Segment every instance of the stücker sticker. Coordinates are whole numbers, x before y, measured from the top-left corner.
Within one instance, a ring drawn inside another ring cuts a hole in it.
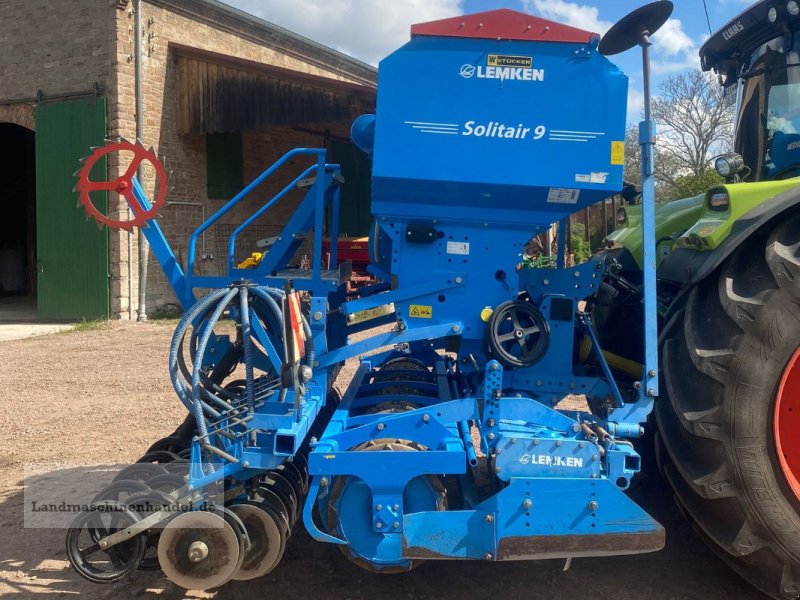
[[[624,165],[624,142],[620,141],[611,141],[611,154],[610,165]]]
[[[432,318],[432,306],[426,305],[410,305],[409,310],[409,316],[417,318],[424,318],[428,319]]]

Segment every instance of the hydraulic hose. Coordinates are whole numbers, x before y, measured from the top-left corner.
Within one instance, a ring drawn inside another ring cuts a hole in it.
[[[170,380],[177,395],[189,412],[193,412],[193,402],[184,383],[180,380],[180,371],[178,365],[178,356],[186,331],[197,316],[221,298],[227,293],[227,289],[221,289],[211,292],[200,300],[183,315],[177,326],[170,345],[169,356],[169,366]],[[218,412],[207,406],[205,408],[212,417],[219,417]]]
[[[202,437],[208,437],[210,421],[219,419],[241,400],[245,400],[248,416],[255,415],[256,385],[254,363],[256,350],[253,336],[252,317],[263,322],[268,331],[279,332],[283,325],[283,312],[280,304],[286,297],[282,290],[265,286],[239,285],[216,290],[202,298],[184,314],[177,326],[170,345],[169,360],[170,377],[173,387],[179,398],[196,422],[198,434]],[[221,316],[238,294],[241,341],[230,348],[223,358],[222,375],[222,379],[226,378],[225,371],[232,372],[238,362],[243,362],[245,367],[245,379],[243,389],[224,389],[222,381],[210,378],[204,367],[204,359],[215,328]],[[301,322],[306,339],[304,364],[312,365],[315,357],[309,322],[301,313]],[[189,343],[190,366],[184,356],[187,336]],[[280,399],[285,401],[286,389],[280,391]]]
[[[239,288],[240,312],[242,336],[244,351],[245,375],[245,395],[246,399],[248,416],[252,418],[255,413],[254,386],[253,351],[253,341],[251,337],[250,311],[249,300],[249,290],[248,286],[244,285]],[[255,431],[253,431],[251,436],[253,443],[255,440]]]
[[[277,303],[275,299],[282,301],[285,296],[284,292],[276,288],[263,286],[253,288],[253,292],[273,307],[277,314],[282,315],[282,311]],[[306,340],[305,349],[306,347],[306,354],[304,364],[313,367],[315,357],[314,346],[310,326],[305,316],[301,314],[301,322]]]
[[[193,371],[191,385],[193,412],[197,421],[198,433],[201,437],[206,437],[208,433],[205,418],[203,414],[203,404],[200,398],[200,375],[202,368],[202,359],[205,353],[208,342],[215,326],[220,317],[231,301],[239,291],[236,287],[231,289],[224,289],[225,294],[219,302],[203,328],[199,341],[197,351],[193,359]]]

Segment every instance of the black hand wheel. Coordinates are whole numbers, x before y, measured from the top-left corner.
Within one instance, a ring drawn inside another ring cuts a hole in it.
[[[498,306],[492,314],[487,327],[487,345],[492,356],[505,367],[514,368],[531,366],[541,359],[549,347],[550,336],[548,322],[534,305],[524,301],[509,301]]]

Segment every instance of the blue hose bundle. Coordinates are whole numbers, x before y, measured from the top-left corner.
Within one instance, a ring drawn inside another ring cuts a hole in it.
[[[208,420],[217,420],[234,405],[244,400],[249,417],[254,414],[256,399],[256,380],[254,366],[256,350],[253,338],[252,318],[259,319],[267,331],[282,332],[283,315],[281,307],[286,292],[275,288],[245,284],[238,284],[212,291],[198,301],[183,315],[174,332],[169,351],[169,373],[174,390],[183,404],[194,417],[199,437],[208,437]],[[226,357],[217,357],[222,373],[208,375],[203,368],[205,355],[214,329],[228,307],[239,307],[230,313],[241,329],[241,344],[235,344]],[[237,364],[243,364],[245,368],[244,389],[222,387],[222,380],[233,372]],[[301,320],[306,339],[306,353],[303,364],[313,365],[314,353],[310,327],[304,315]],[[184,343],[191,327],[189,353],[192,365],[186,366],[184,358]],[[285,398],[285,389],[281,389],[280,399]]]

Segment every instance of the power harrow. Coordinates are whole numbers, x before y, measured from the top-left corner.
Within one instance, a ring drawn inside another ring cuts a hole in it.
[[[96,151],[84,164],[77,188],[88,215],[113,228],[141,227],[184,310],[168,352],[172,387],[190,415],[174,434],[155,443],[137,463],[122,470],[67,533],[67,552],[74,569],[93,582],[113,582],[137,569],[162,569],[170,580],[188,589],[210,589],[231,580],[263,577],[279,563],[292,530],[300,520],[313,539],[337,545],[349,559],[369,570],[384,573],[408,571],[426,559],[508,560],[582,557],[651,552],[664,546],[664,529],[624,493],[642,462],[630,440],[641,436],[657,390],[653,289],[646,294],[645,363],[624,369],[599,344],[590,311],[607,267],[602,257],[567,268],[563,241],[569,215],[620,191],[628,79],[603,55],[640,44],[668,18],[670,2],[656,2],[601,40],[594,34],[505,9],[413,26],[411,40],[380,63],[377,114],[361,116],[353,125],[353,142],[373,158],[370,271],[377,281],[347,296],[348,265],[323,269],[323,235],[336,240],[341,174],[322,149],[298,148],[286,154],[192,233],[184,269],[153,217],[165,203],[166,175],[153,152],[123,141]],[[197,239],[291,160],[310,165],[232,231],[223,276],[195,274]],[[297,187],[306,193],[280,234],[257,261],[235,264],[236,237]],[[522,260],[527,241],[559,226],[558,260],[533,264]],[[132,219],[117,222],[93,208],[92,193],[122,193],[131,208]],[[97,159],[112,152],[133,153],[132,165],[115,181],[93,180]],[[158,190],[152,202],[133,173],[142,161],[154,164]],[[342,395],[332,385],[343,362],[357,357],[361,362]],[[314,241],[310,270],[297,269],[291,261],[306,238]],[[652,219],[644,218],[645,238],[652,244]],[[653,126],[644,124],[643,143],[647,152]],[[335,243],[328,264],[337,265]]]

